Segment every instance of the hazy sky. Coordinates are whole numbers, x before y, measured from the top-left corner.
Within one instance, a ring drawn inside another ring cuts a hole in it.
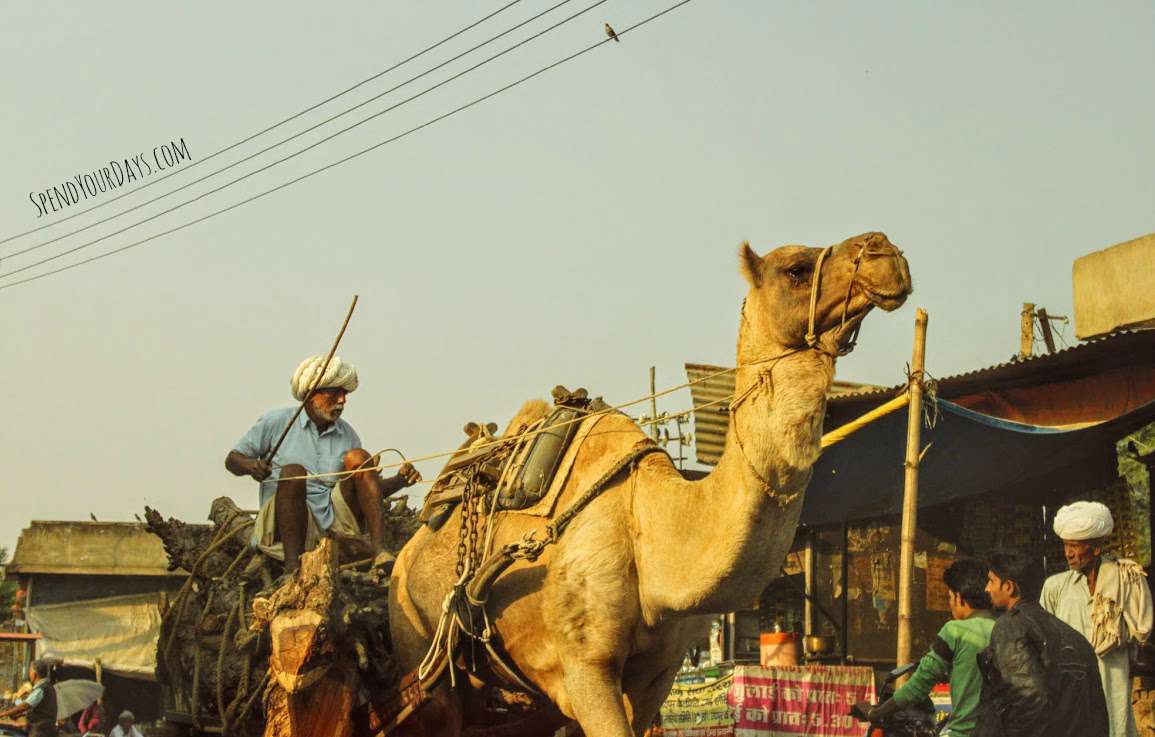
[[[131,519],[146,503],[191,521],[204,519],[211,499],[225,493],[252,507],[257,485],[225,474],[223,455],[262,411],[290,404],[288,377],[303,356],[326,350],[354,292],[362,299],[339,354],[359,366],[362,383],[345,415],[372,449],[396,445],[414,456],[457,445],[466,419],[505,421],[522,401],[563,382],[620,401],[645,393],[648,366],[657,365],[659,386],[684,382],[683,361],[731,362],[743,285],[734,254],[744,238],[761,251],[786,242],[824,245],[867,230],[883,230],[909,255],[917,293],[902,311],[869,319],[857,351],[839,364],[839,378],[888,384],[901,381],[917,305],[929,311],[928,369],[941,376],[1006,360],[1017,349],[1019,304],[1029,299],[1060,315],[1071,312],[1070,262],[1081,254],[1155,230],[1155,6],[1151,3],[815,3],[696,0],[663,18],[507,93],[301,184],[142,247],[24,286],[0,290],[0,356],[6,412],[0,545],[11,546],[30,519]],[[182,137],[195,161],[363,79],[499,7],[495,2],[203,3],[6,3],[0,17],[4,112],[0,117],[0,228],[4,236],[43,224],[28,195]],[[141,236],[173,227],[415,126],[602,38],[604,21],[622,30],[673,0],[609,1],[533,44],[284,164],[136,229]],[[274,133],[268,143],[379,92],[548,6],[524,0],[471,33]],[[211,188],[209,182],[33,254],[46,255],[125,225]],[[443,69],[295,143],[298,147],[464,68]],[[144,191],[156,194],[242,156],[235,151]],[[95,213],[0,247],[0,256],[93,220]],[[73,259],[131,242],[131,231],[78,253]],[[590,4],[574,1],[531,26],[536,29]],[[0,260],[2,273],[28,263],[31,255]],[[689,406],[684,392],[661,404],[671,410]],[[530,33],[529,27],[492,46],[495,51]],[[146,199],[134,194],[98,213]]]

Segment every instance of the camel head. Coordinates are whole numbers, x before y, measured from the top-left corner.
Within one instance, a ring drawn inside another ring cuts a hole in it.
[[[912,289],[908,265],[901,251],[881,232],[871,232],[850,238],[828,249],[792,245],[780,247],[761,257],[745,242],[740,249],[741,270],[750,286],[743,309],[744,328],[739,350],[749,359],[761,359],[812,344],[832,355],[848,351],[852,346],[857,326],[875,306],[890,312],[902,305]],[[816,291],[816,297],[811,326],[811,299]],[[807,340],[812,326],[813,338]]]

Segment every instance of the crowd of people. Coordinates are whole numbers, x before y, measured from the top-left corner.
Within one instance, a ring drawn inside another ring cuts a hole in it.
[[[874,722],[927,698],[934,684],[949,680],[952,714],[941,734],[956,737],[1137,737],[1131,702],[1130,662],[1136,647],[1147,639],[1152,627],[1152,596],[1142,568],[1135,562],[1104,555],[1104,547],[1115,523],[1107,506],[1096,502],[1077,502],[1059,509],[1054,522],[1055,534],[1062,540],[1068,571],[1045,578],[1040,560],[1019,551],[997,552],[984,561],[958,560],[943,572],[953,619],[945,624],[909,681],[882,705],[858,707]]]

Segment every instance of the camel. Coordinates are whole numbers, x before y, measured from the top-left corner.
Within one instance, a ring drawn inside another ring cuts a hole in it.
[[[906,259],[882,232],[858,235],[827,249],[787,245],[760,257],[747,243],[740,247],[740,268],[750,288],[742,307],[737,348],[736,391],[725,450],[716,468],[701,480],[687,481],[664,454],[650,454],[621,472],[536,562],[519,561],[493,583],[488,611],[507,655],[526,680],[555,706],[560,719],[576,722],[587,737],[642,736],[668,694],[687,648],[705,627],[710,615],[746,607],[775,576],[794,538],[806,487],[819,452],[827,391],[833,379],[835,357],[850,348],[862,318],[876,306],[888,312],[901,306],[912,289]],[[454,578],[460,520],[455,514],[436,532],[423,527],[400,552],[391,582],[389,613],[395,657],[402,673],[416,667],[426,653]],[[619,458],[646,436],[627,416],[611,413],[584,440],[554,510],[563,509],[592,482],[584,469],[606,458]],[[412,735],[461,735],[471,695],[459,676],[457,689],[442,688],[397,732]],[[544,527],[545,520],[508,512],[495,516],[497,546]]]

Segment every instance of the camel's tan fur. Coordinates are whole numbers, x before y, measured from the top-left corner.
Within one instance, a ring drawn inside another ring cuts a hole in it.
[[[665,456],[649,456],[624,473],[574,520],[561,539],[534,564],[517,563],[495,583],[488,608],[505,647],[520,670],[590,737],[642,735],[667,693],[687,647],[711,614],[746,606],[776,574],[793,538],[812,465],[818,456],[826,393],[832,380],[845,298],[850,294],[847,314],[852,324],[873,307],[898,308],[911,289],[905,260],[881,233],[868,233],[838,244],[824,264],[816,320],[824,351],[801,350],[771,361],[805,342],[812,270],[820,249],[789,245],[760,257],[744,243],[740,251],[741,269],[749,285],[738,338],[736,384],[739,395],[755,386],[733,415],[725,451],[715,471],[698,482],[685,481]],[[403,671],[415,667],[425,652],[453,577],[460,520],[455,515],[436,534],[422,528],[401,553],[392,583],[390,617],[396,653]],[[603,418],[582,446],[556,507],[563,510],[593,481],[591,469],[599,459],[620,457],[644,435],[622,414]],[[409,734],[458,735],[468,690],[444,691],[405,726]],[[496,545],[501,546],[543,526],[542,519],[506,513],[497,519]],[[864,244],[870,246],[856,272],[852,262]]]
[[[538,399],[527,400],[510,421],[502,435],[508,435],[512,432],[516,432],[518,428],[527,426],[540,419],[544,419],[551,412],[551,407],[546,401]]]

